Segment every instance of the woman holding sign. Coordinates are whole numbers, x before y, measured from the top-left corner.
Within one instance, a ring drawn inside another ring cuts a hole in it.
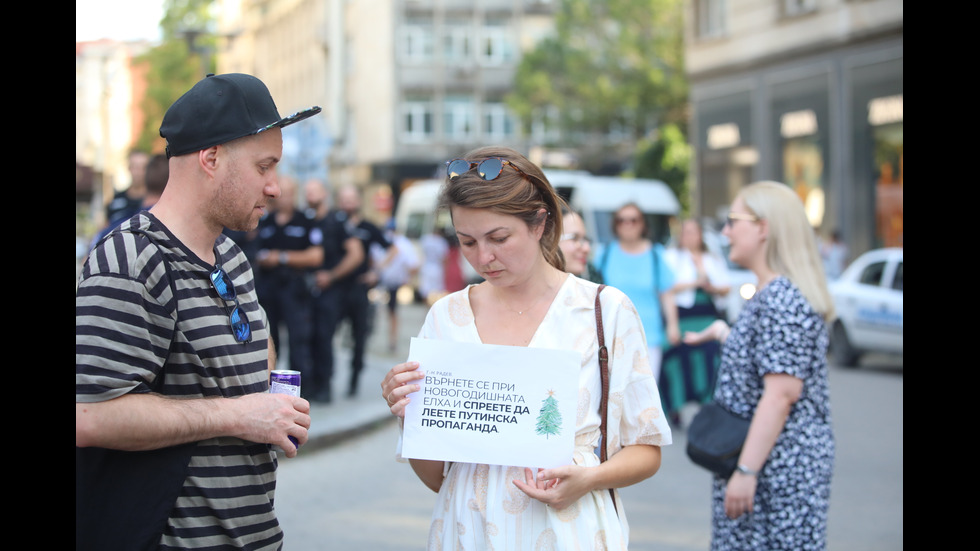
[[[540,169],[520,154],[508,148],[486,147],[447,163],[447,179],[440,196],[440,207],[449,209],[463,255],[485,281],[444,297],[431,307],[418,337],[425,339],[574,351],[581,354],[572,464],[534,471],[525,467],[413,459],[408,459],[419,478],[437,494],[427,549],[508,549],[602,547],[609,549],[626,549],[629,533],[622,503],[613,489],[635,484],[655,474],[661,465],[660,446],[671,444],[671,433],[663,414],[657,387],[651,372],[643,326],[630,300],[619,290],[609,287],[600,294],[610,373],[608,419],[604,444],[609,459],[601,464],[594,451],[600,444],[600,400],[602,396],[597,346],[595,301],[598,285],[565,272],[563,256],[559,252],[563,203]],[[413,361],[392,367],[380,387],[393,414],[400,417],[421,388],[425,367]]]

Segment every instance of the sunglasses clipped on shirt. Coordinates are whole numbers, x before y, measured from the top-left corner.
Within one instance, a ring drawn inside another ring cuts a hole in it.
[[[461,159],[454,159],[446,162],[447,170],[447,176],[451,180],[469,171],[476,167],[478,175],[485,181],[491,181],[499,177],[505,165],[509,165],[516,170],[523,176],[529,180],[533,181],[524,171],[508,160],[495,157],[491,157],[477,163]]]
[[[229,313],[230,325],[236,340],[241,343],[246,343],[250,342],[252,336],[249,321],[245,313],[241,308],[239,303],[234,285],[229,275],[221,268],[220,264],[216,264],[215,269],[210,273],[209,277],[212,284],[219,297],[226,301],[234,301],[234,307]]]

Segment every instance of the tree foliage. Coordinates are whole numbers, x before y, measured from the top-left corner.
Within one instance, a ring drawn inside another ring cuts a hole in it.
[[[572,145],[600,141],[610,146],[610,135],[620,136],[622,141],[634,143],[653,129],[667,122],[685,126],[687,89],[683,60],[682,0],[562,0],[556,11],[554,33],[524,55],[516,73],[514,90],[507,100],[527,131],[546,109],[559,113],[557,123],[563,143],[546,145]]]
[[[661,127],[652,138],[645,138],[639,142],[633,162],[632,175],[638,178],[649,178],[662,180],[670,187],[680,202],[682,214],[688,215],[690,211],[690,200],[687,182],[691,158],[691,148],[682,129],[675,124],[671,123]]]
[[[166,109],[182,94],[208,73],[213,72],[215,67],[212,53],[215,49],[215,21],[211,11],[213,0],[164,0],[164,15],[160,23],[163,37],[161,43],[144,54],[136,61],[145,68],[147,87],[141,106],[145,117],[137,144],[138,148],[148,151],[159,150],[159,127]]]

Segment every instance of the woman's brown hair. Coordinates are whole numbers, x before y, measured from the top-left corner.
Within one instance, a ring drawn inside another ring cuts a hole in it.
[[[499,158],[507,161],[514,166],[503,166],[498,177],[489,181],[483,180],[475,170],[469,170],[446,181],[440,190],[439,207],[451,210],[453,206],[489,210],[502,214],[515,216],[523,220],[532,229],[543,223],[544,229],[539,244],[544,257],[553,267],[565,271],[565,263],[558,244],[563,231],[561,214],[564,202],[556,192],[541,169],[516,150],[499,146],[486,146],[471,151],[461,158],[472,163],[478,163],[489,158]]]

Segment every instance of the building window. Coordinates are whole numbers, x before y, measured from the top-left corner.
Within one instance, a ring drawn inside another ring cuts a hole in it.
[[[466,20],[449,20],[446,24],[443,36],[443,55],[446,62],[452,64],[464,64],[473,62],[472,51],[471,25]]]
[[[497,65],[510,62],[515,60],[515,46],[511,31],[503,20],[488,20],[482,28],[479,44],[478,58],[483,65]]]
[[[817,0],[781,0],[783,16],[788,17],[798,16],[816,11],[817,7]]]
[[[484,112],[484,126],[483,130],[486,138],[492,140],[504,140],[512,138],[515,134],[515,125],[513,117],[503,103],[486,103],[483,108]]]
[[[408,100],[404,103],[401,110],[404,127],[402,132],[404,140],[417,142],[430,140],[434,134],[433,121],[433,107],[431,101],[416,98]]]
[[[475,130],[476,112],[475,103],[473,98],[454,96],[448,97],[444,103],[444,127],[445,137],[449,140],[464,140],[472,138]]]
[[[698,38],[704,39],[724,36],[727,32],[727,0],[695,0],[695,9],[696,31]]]
[[[417,63],[428,62],[432,60],[434,48],[434,39],[431,23],[414,21],[410,21],[400,30],[400,36],[401,48],[399,49],[401,61],[409,63]]]
[[[875,202],[876,224],[875,241],[877,246],[896,247],[903,247],[904,239],[904,211],[903,207],[904,179],[903,94],[876,98],[870,101],[868,107],[868,121],[872,129],[875,183]]]
[[[794,189],[803,203],[810,224],[815,227],[821,227],[825,213],[824,157],[823,146],[821,142],[816,113],[809,109],[783,113],[780,118],[780,134],[783,141],[783,180]]]

